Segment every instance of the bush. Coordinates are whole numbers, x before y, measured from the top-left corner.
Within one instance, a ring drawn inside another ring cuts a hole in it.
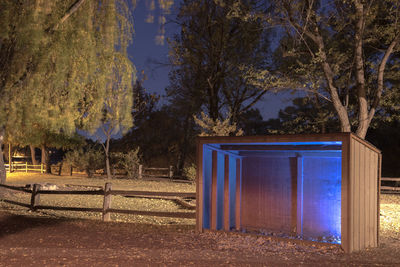
[[[128,153],[120,153],[122,152],[113,153],[112,156],[114,159],[116,166],[121,167],[126,173],[128,178],[137,179],[138,177],[138,169],[140,164],[139,153],[139,148],[137,148],[137,149],[129,151]]]
[[[183,171],[184,176],[188,178],[187,179],[191,181],[195,181],[197,173],[197,169],[195,164],[191,164],[190,166],[186,166]]]
[[[64,158],[64,162],[69,165],[81,171],[85,171],[87,173],[88,177],[92,177],[96,170],[100,169],[104,169],[105,160],[104,157],[104,153],[100,150],[96,149],[92,147],[88,147],[85,152],[83,149],[73,150],[66,153]]]

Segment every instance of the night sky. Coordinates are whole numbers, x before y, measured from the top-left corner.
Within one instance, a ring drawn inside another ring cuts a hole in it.
[[[137,3],[134,13],[134,22],[135,34],[132,45],[129,50],[130,57],[137,69],[139,79],[143,70],[148,79],[144,82],[144,86],[148,92],[155,92],[162,96],[166,94],[164,90],[169,83],[168,76],[169,68],[152,63],[152,61],[163,62],[168,62],[168,46],[166,42],[164,45],[156,45],[154,39],[157,33],[159,27],[158,23],[149,24],[144,21],[149,12],[146,6],[146,2],[142,0]],[[276,118],[279,110],[292,103],[290,99],[301,95],[286,93],[281,93],[278,95],[268,94],[256,105],[265,119]],[[166,38],[170,37],[179,32],[179,27],[172,23],[167,23],[166,28]],[[170,17],[171,19],[177,12],[178,4],[174,4]],[[161,98],[161,104],[166,103],[165,99]],[[157,9],[155,15],[157,20]]]

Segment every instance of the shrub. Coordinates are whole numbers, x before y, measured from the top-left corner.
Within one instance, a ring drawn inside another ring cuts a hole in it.
[[[64,162],[69,165],[76,168],[81,171],[85,171],[87,173],[88,177],[92,177],[96,170],[104,168],[104,155],[102,151],[92,147],[88,147],[85,152],[83,149],[73,150],[66,153],[64,158]]]
[[[197,170],[196,165],[192,163],[190,166],[186,166],[183,171],[184,176],[189,180],[191,181],[195,181],[196,177]]]
[[[130,178],[137,179],[138,177],[138,170],[140,163],[139,148],[137,148],[126,153],[116,152],[118,153],[113,153],[112,156],[117,166],[121,167],[127,174],[127,177]]]

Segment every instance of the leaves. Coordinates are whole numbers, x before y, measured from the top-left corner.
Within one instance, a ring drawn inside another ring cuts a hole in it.
[[[200,118],[194,117],[195,122],[202,130],[200,136],[225,136],[234,135],[238,136],[243,135],[243,133],[242,129],[238,129],[236,125],[236,123],[231,123],[231,115],[228,115],[226,119],[224,120],[220,120],[218,119],[214,120],[209,117],[203,112],[201,112],[201,116]]]

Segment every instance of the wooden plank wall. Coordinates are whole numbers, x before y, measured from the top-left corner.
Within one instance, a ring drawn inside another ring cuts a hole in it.
[[[302,216],[303,234],[305,238],[332,238],[341,236],[341,157],[328,157],[322,153],[320,157],[309,157],[305,156],[303,160],[303,203],[303,212]]]
[[[240,159],[236,159],[236,182],[235,189],[236,187],[235,194],[235,226],[236,230],[241,230],[242,225],[241,224],[241,220],[242,192],[242,181],[241,168],[241,164],[242,160]]]
[[[378,225],[379,217],[378,202],[379,204],[378,182],[379,178],[378,173],[379,172],[378,168],[379,154],[375,151],[371,149],[366,145],[354,138],[351,139],[350,156],[350,177],[351,181],[350,192],[351,197],[350,228],[349,238],[350,240],[350,251],[355,251],[370,247],[376,247],[378,243]]]
[[[243,168],[243,177],[245,177],[242,182],[242,227],[246,229],[262,229],[274,232],[283,232],[289,234],[293,232],[292,203],[292,192],[293,176],[298,173],[292,170],[297,168],[297,162],[296,158],[283,157],[279,158],[269,157],[245,157],[242,164]]]
[[[199,197],[199,201],[203,203],[201,208],[202,214],[198,216],[198,220],[203,222],[200,231],[204,229],[219,230],[229,231],[233,228],[240,229],[241,217],[241,159],[212,149],[204,149],[204,161],[202,165],[205,169],[202,171],[203,177],[198,178],[204,185],[203,194]]]

